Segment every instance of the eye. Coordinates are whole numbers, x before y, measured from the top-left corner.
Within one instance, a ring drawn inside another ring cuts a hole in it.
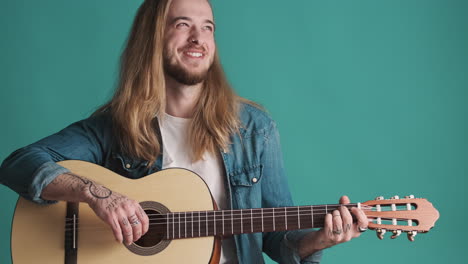
[[[213,26],[209,25],[207,25],[203,27],[203,30],[207,30],[208,31],[213,32],[214,30]]]
[[[176,28],[188,27],[189,25],[187,23],[183,22],[176,24]]]

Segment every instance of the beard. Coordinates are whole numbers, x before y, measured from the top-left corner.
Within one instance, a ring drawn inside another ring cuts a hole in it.
[[[176,63],[172,63],[170,57],[166,52],[164,55],[164,69],[166,73],[176,81],[185,85],[195,85],[203,82],[206,78],[208,74],[209,69],[211,68],[212,63],[209,68],[200,72],[192,72],[185,68],[181,65]]]

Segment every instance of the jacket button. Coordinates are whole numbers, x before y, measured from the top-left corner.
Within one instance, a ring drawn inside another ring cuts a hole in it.
[[[127,163],[125,166],[127,169],[131,168],[131,165]]]
[[[253,183],[255,183],[259,180],[258,179],[254,177],[252,180]]]

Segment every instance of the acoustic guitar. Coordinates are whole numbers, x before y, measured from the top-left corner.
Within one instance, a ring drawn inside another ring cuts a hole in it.
[[[221,238],[229,235],[259,232],[266,232],[323,227],[325,215],[338,208],[339,204],[328,205],[246,209],[236,210],[217,210],[207,185],[198,175],[183,169],[167,169],[137,180],[128,179],[97,165],[81,161],[66,161],[58,163],[74,173],[88,178],[140,202],[150,219],[150,229],[142,238],[129,246],[116,243],[110,227],[98,218],[87,204],[61,202],[51,205],[41,205],[19,198],[14,215],[11,240],[12,260],[14,264],[45,263],[49,264],[98,263],[165,263],[182,263],[203,264],[219,262]],[[411,196],[401,199],[395,197],[388,199],[379,198],[365,202],[347,205],[361,208],[370,220],[369,228],[376,230],[380,239],[386,231],[392,231],[392,239],[404,232],[408,232],[408,237],[412,242],[416,234],[427,232],[433,227],[439,216],[438,211],[425,199],[418,199]]]

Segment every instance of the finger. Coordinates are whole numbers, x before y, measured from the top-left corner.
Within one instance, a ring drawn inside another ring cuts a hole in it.
[[[115,218],[111,218],[111,225],[110,223],[115,239],[116,237],[117,242],[122,243],[123,241],[122,231],[120,227],[120,225],[117,219]]]
[[[332,232],[334,236],[335,240],[333,241],[337,242],[342,240],[343,234],[343,225],[342,218],[341,214],[339,210],[334,210],[332,213],[333,226],[333,230]]]
[[[129,222],[132,228],[133,236],[133,240],[131,241],[135,241],[137,240],[141,237],[142,231],[142,226],[138,216],[134,213],[129,218]]]
[[[357,232],[356,236],[359,236],[361,232],[359,230],[360,227],[362,231],[368,228],[368,224],[369,222],[367,217],[363,211],[355,207],[353,207],[352,209],[351,207],[351,212],[356,216],[356,220],[357,220],[356,224],[355,224]]]
[[[133,229],[130,224],[126,215],[127,214],[120,214],[120,221],[119,221],[122,232],[124,242],[126,245],[130,245],[132,243],[133,239]]]
[[[149,220],[148,216],[139,204],[138,205],[137,214],[141,222],[142,226],[142,236],[148,232],[149,228]]]
[[[349,210],[345,206],[341,206],[339,209],[341,216],[343,227],[343,236],[346,241],[349,241],[352,237],[354,234],[351,230],[351,229],[353,225],[353,221],[352,216]]]
[[[340,204],[349,204],[350,202],[350,200],[348,196],[342,196],[339,201]]]
[[[325,221],[323,230],[324,230],[327,236],[330,240],[334,238],[333,231],[333,217],[331,213],[329,213],[325,215]]]

